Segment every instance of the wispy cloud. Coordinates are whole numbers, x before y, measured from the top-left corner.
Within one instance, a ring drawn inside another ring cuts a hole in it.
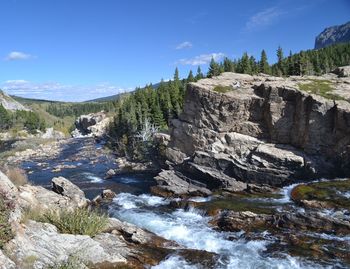
[[[132,90],[131,88],[122,88],[106,82],[95,85],[72,85],[62,84],[57,82],[53,82],[37,83],[25,80],[8,80],[1,84],[0,83],[0,88],[6,91],[8,94],[31,98],[52,100],[71,101],[84,101],[116,94]]]
[[[257,13],[250,17],[245,26],[245,30],[251,31],[253,30],[260,29],[272,24],[277,21],[277,19],[282,15],[286,13],[279,8],[275,6],[276,7],[271,7],[263,10]]]
[[[193,44],[191,42],[187,41],[186,41],[184,42],[183,42],[177,45],[175,49],[178,50],[184,49],[188,49],[193,47]]]
[[[33,55],[22,52],[17,51],[13,51],[9,53],[5,58],[5,60],[9,61],[22,60],[26,60],[31,59],[36,57],[34,56]]]
[[[212,58],[217,61],[223,58],[225,55],[225,54],[220,52],[218,53],[202,54],[194,57],[192,58],[187,58],[181,59],[176,62],[176,64],[187,65],[194,65],[192,66],[208,64],[211,60]]]

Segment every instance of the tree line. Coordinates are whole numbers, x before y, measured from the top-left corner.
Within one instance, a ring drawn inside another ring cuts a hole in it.
[[[111,101],[107,102],[96,102],[74,103],[65,103],[53,102],[48,105],[47,104],[46,110],[48,113],[57,117],[62,118],[69,116],[80,117],[78,116],[91,113],[95,113],[103,110],[107,112],[116,110],[115,109],[115,103],[114,101]]]
[[[262,50],[259,60],[256,60],[254,56],[249,56],[246,51],[241,58],[233,60],[226,58],[221,62],[219,63],[212,59],[210,63],[207,76],[211,77],[219,75],[224,72],[232,72],[250,74],[252,75],[262,73],[277,76],[288,76],[321,75],[325,73],[328,73],[337,67],[350,64],[350,43],[342,43],[316,50],[301,51],[294,54],[290,51],[289,56],[285,57],[283,49],[280,47],[276,50],[277,62],[274,64],[269,64],[266,51]]]

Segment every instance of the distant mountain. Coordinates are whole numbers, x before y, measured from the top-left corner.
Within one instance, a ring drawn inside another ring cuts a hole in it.
[[[24,110],[28,111],[29,109],[27,108],[7,94],[1,90],[0,91],[0,103],[5,109],[10,110]]]
[[[121,98],[131,93],[129,92],[127,93],[121,93],[109,96],[98,98],[86,101],[84,102],[106,102],[119,100]]]
[[[350,42],[350,22],[348,22],[342,25],[334,26],[326,28],[325,30],[316,37],[315,44],[315,49],[318,49],[326,47],[334,44]]]

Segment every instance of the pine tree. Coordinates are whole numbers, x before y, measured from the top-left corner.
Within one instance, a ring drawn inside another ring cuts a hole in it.
[[[8,129],[10,126],[10,116],[6,109],[5,109],[1,103],[0,104],[0,129]]]
[[[267,56],[265,50],[262,50],[261,54],[261,58],[259,64],[259,72],[262,73],[266,74],[270,74],[270,68],[268,63]]]
[[[245,52],[242,57],[241,60],[241,72],[247,74],[252,74],[252,67],[247,52]]]
[[[204,78],[204,76],[201,70],[201,69],[199,65],[197,69],[196,80],[200,80],[200,79]]]
[[[283,63],[284,58],[283,51],[281,47],[279,46],[276,53],[277,55],[278,62],[277,63],[277,75],[280,76],[285,75],[286,71],[285,70],[284,61]]]
[[[223,62],[224,72],[233,72],[235,71],[233,60],[232,62],[229,58],[225,57]]]
[[[220,75],[221,71],[220,73],[220,67],[218,63],[213,59],[215,58],[212,58],[209,66],[208,75],[207,75],[209,78]]]
[[[195,80],[195,78],[194,78],[192,70],[191,71],[190,69],[189,74],[187,78],[187,81],[190,82],[196,81]]]

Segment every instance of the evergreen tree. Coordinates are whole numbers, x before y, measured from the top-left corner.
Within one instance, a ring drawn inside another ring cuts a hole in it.
[[[201,69],[199,65],[197,69],[196,80],[200,80],[200,79],[204,78],[204,76],[201,70]]]
[[[259,64],[259,72],[261,73],[270,74],[270,68],[268,63],[267,56],[265,50],[262,50],[261,54],[261,58]]]
[[[280,76],[285,75],[286,71],[285,72],[284,58],[283,51],[281,47],[279,46],[276,53],[277,55],[278,62],[277,63],[277,75]]]
[[[11,123],[10,120],[10,116],[6,109],[5,109],[1,103],[0,104],[0,129],[7,129],[9,128]]]
[[[195,80],[195,78],[194,78],[192,70],[191,71],[190,69],[189,74],[187,78],[187,81],[190,82],[194,82]]]
[[[234,72],[235,70],[233,60],[232,62],[229,58],[225,57],[223,62],[224,72]]]
[[[207,75],[209,78],[220,75],[221,71],[220,73],[220,66],[214,59],[213,57],[210,62],[208,73],[208,75]]]

